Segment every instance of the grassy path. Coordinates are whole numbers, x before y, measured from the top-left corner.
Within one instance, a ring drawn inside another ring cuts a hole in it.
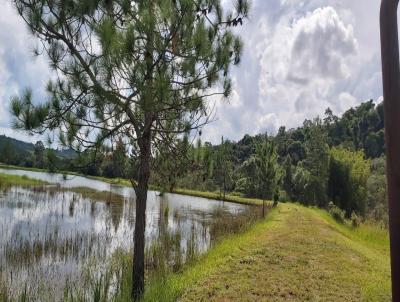
[[[291,204],[281,204],[277,209],[273,210],[267,220],[260,223],[244,234],[228,238],[220,243],[196,264],[184,272],[169,279],[161,286],[149,289],[146,301],[174,300],[179,297],[179,301],[390,301],[390,278],[388,241],[384,232],[361,227],[358,231],[337,224],[324,211]]]

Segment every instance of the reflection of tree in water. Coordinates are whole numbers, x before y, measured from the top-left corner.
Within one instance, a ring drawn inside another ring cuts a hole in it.
[[[170,211],[168,199],[163,196],[158,197],[159,204],[157,222],[157,226],[158,226],[155,240],[153,240],[150,246],[146,247],[146,256],[145,262],[146,270],[150,273],[165,273],[171,269],[174,271],[180,270],[182,263],[182,251],[181,247],[182,235],[182,230],[179,228],[174,229],[169,226],[169,218],[171,214]]]
[[[159,211],[158,224],[159,236],[162,237],[162,235],[166,232],[168,228],[169,212],[169,206],[168,202],[165,198],[164,196],[158,196],[159,204]]]
[[[110,215],[111,219],[114,229],[114,231],[118,231],[117,230],[121,221],[124,209],[124,204],[125,200],[122,196],[115,194],[110,194],[110,200],[106,203],[109,210]]]

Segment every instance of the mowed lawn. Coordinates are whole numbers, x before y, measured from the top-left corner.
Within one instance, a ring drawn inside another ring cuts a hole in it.
[[[193,266],[182,273],[174,276],[163,284],[164,291],[150,287],[146,295],[149,300],[169,299],[183,301],[390,301],[390,267],[388,238],[386,232],[377,228],[365,226],[355,230],[349,227],[338,224],[324,211],[293,204],[281,204],[273,210],[264,222],[259,223],[246,233],[228,238],[219,244]]]

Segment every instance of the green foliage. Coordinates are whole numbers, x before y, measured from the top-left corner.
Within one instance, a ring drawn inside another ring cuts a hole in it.
[[[313,121],[304,121],[305,143],[306,157],[304,161],[304,167],[309,173],[307,187],[310,197],[309,202],[314,205],[317,205],[324,208],[327,204],[327,188],[329,169],[329,147],[327,144],[327,138],[326,133],[322,125],[322,121],[318,118]]]
[[[213,168],[212,175],[220,189],[220,193],[224,192],[223,193],[224,197],[227,189],[233,189],[233,181],[232,148],[232,144],[228,141],[226,141],[222,138],[221,144],[214,154],[212,166]]]
[[[256,165],[256,193],[258,197],[264,200],[268,199],[276,201],[280,200],[279,199],[279,185],[281,178],[281,173],[280,168],[278,164],[278,158],[276,149],[275,144],[271,141],[265,141],[264,143],[257,146],[256,151],[255,163]]]
[[[249,159],[244,162],[239,168],[238,172],[239,176],[238,180],[236,182],[236,190],[240,192],[244,193],[245,196],[249,197],[253,197],[258,195],[259,191],[258,192],[259,180],[257,174],[257,162],[256,164],[257,159],[255,155],[252,155]]]
[[[161,188],[162,191],[173,192],[177,185],[178,180],[186,174],[190,166],[189,149],[190,145],[187,137],[182,138],[184,139],[176,139],[174,143],[174,148],[172,149],[166,146],[165,145],[165,149],[159,148],[159,153],[155,157],[153,164],[154,177],[153,178],[153,183]]]
[[[37,144],[36,142],[34,152],[35,158],[35,167],[41,169],[43,169],[45,166],[45,148],[42,141],[37,141]]]
[[[303,164],[300,164],[296,166],[293,176],[293,185],[292,190],[293,198],[298,201],[304,203],[302,204],[307,204],[312,200],[311,191],[309,190],[309,186],[311,177],[309,171],[303,167]]]
[[[247,160],[241,164],[237,171],[238,177],[236,181],[235,190],[244,193],[245,196],[251,197],[255,197],[266,200],[272,200],[279,201],[279,187],[282,176],[282,172],[278,162],[278,157],[274,141],[265,140],[259,143],[255,147],[255,153]]]
[[[48,129],[59,132],[59,141],[80,151],[118,136],[141,140],[142,134],[150,130],[154,132],[153,141],[154,145],[167,133],[185,133],[202,125],[209,114],[207,105],[209,93],[228,96],[231,89],[229,74],[231,66],[239,63],[243,47],[239,37],[234,35],[233,28],[242,24],[248,13],[248,2],[240,0],[232,12],[224,12],[219,1],[152,1],[150,6],[147,1],[138,1],[132,6],[129,1],[93,1],[83,4],[72,0],[64,1],[41,1],[32,6],[22,1],[16,1],[15,6],[35,36],[42,42],[43,48],[37,53],[45,53],[50,60],[52,67],[64,76],[52,81],[46,86],[51,100],[43,105],[33,105],[31,90],[27,89],[21,97],[14,97],[10,104],[15,117],[15,126],[30,131],[42,132]],[[210,92],[212,87],[220,88]]]
[[[359,227],[361,223],[360,217],[353,211],[350,218],[351,219],[352,227],[355,228]]]
[[[293,172],[292,163],[290,155],[287,155],[284,162],[284,178],[283,176],[282,186],[289,198],[292,196],[293,196]]]
[[[57,157],[53,149],[47,149],[46,152],[46,165],[47,169],[51,172],[55,172],[57,169],[58,158]]]
[[[127,177],[127,170],[126,172],[128,160],[127,151],[124,143],[120,137],[110,151],[108,148],[104,148],[103,154],[96,154],[98,160],[101,161],[101,169],[100,174],[106,177],[113,178],[123,178]],[[96,162],[96,157],[91,159]],[[91,161],[89,158],[89,164]]]
[[[331,216],[339,223],[343,224],[345,221],[345,212],[338,207],[332,202],[329,202],[328,206],[328,210]]]
[[[7,164],[14,164],[15,160],[15,149],[10,142],[7,142],[2,146],[0,156],[0,161]]]
[[[387,186],[386,181],[386,161],[384,156],[380,158],[376,158],[371,161],[371,172],[370,176],[367,181],[367,189],[368,193],[367,202],[367,217],[371,220],[377,222],[382,222],[383,226],[386,227],[388,226],[388,211],[387,194],[386,190]]]
[[[364,215],[366,210],[367,194],[367,182],[370,175],[370,161],[365,159],[363,151],[353,151],[340,147],[331,149],[331,157],[329,181],[329,197],[341,208],[345,210],[348,217],[349,217],[353,211],[362,215]]]
[[[324,122],[328,132],[329,141],[330,145],[336,146],[345,143],[350,144],[357,150],[364,149],[367,157],[372,158],[378,157],[384,154],[384,134],[383,129],[384,127],[383,102],[376,106],[375,105],[372,100],[360,104],[358,107],[352,108],[345,112],[341,118],[334,116],[329,108],[326,112]]]

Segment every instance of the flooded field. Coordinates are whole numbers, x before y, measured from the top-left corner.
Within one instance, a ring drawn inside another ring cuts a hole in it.
[[[108,270],[115,255],[119,253],[129,254],[132,249],[135,214],[135,196],[131,188],[110,185],[100,181],[77,176],[67,176],[18,170],[6,170],[0,169],[1,173],[17,174],[45,180],[52,185],[36,187],[6,187],[0,189],[0,287],[11,297],[19,296],[26,291],[32,299],[43,300],[62,300],[66,287],[85,292],[85,280],[104,274]],[[239,231],[244,225],[255,220],[258,214],[256,208],[200,198],[169,194],[159,195],[155,192],[148,192],[146,235],[146,267],[149,274],[166,266],[177,271],[186,260],[207,250],[215,240],[227,233]]]

